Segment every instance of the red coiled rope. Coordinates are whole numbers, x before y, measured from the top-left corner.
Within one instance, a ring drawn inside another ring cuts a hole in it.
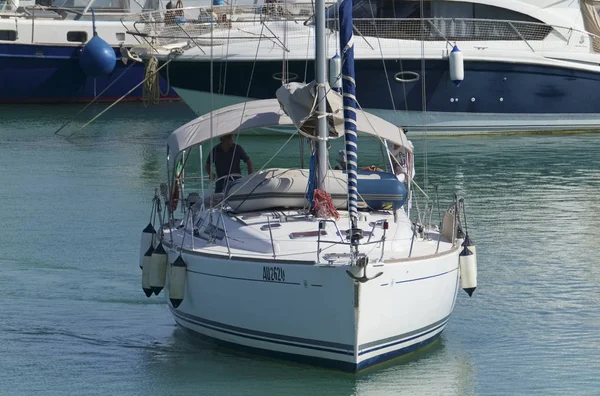
[[[313,197],[314,209],[317,216],[323,218],[329,218],[333,217],[336,221],[340,218],[339,214],[335,208],[331,195],[326,192],[326,191],[315,189]]]

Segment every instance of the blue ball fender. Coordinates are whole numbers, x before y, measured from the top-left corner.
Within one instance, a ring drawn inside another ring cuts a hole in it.
[[[95,35],[83,48],[80,55],[80,65],[87,76],[92,77],[106,76],[112,73],[116,66],[116,55],[114,50],[108,43],[98,36]]]

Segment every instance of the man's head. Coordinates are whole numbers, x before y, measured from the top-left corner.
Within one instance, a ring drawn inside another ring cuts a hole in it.
[[[347,166],[346,151],[344,150],[339,150],[338,153],[336,160],[342,170],[345,170]]]
[[[232,134],[228,134],[220,137],[221,144],[224,149],[228,149],[233,146],[234,141],[233,140],[233,136]]]

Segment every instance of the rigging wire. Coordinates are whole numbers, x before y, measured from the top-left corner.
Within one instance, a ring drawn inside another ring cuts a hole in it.
[[[362,107],[357,100],[357,108],[362,112],[365,117],[365,119],[378,139],[382,145],[386,147],[387,152],[391,157],[391,153],[387,147],[385,143],[386,141],[378,132],[367,115],[368,114]],[[410,177],[412,184],[418,188],[428,200],[429,198],[428,194],[413,180],[412,175]],[[399,166],[399,164],[395,158],[394,159]],[[412,156],[414,157],[414,152]],[[414,158],[413,162],[414,164]]]
[[[282,56],[282,76],[281,80],[282,86],[289,82],[287,81],[289,65],[286,51],[287,47],[288,18],[285,18],[284,21],[283,37]],[[287,0],[284,0],[284,5],[287,10]]]
[[[428,147],[427,124],[426,116],[427,118],[426,89],[425,62],[425,30],[424,7],[424,0],[420,0],[421,39],[421,73],[422,77],[421,84],[421,89],[423,124],[425,138],[424,145],[424,188],[428,193]]]
[[[261,29],[259,42],[258,43],[252,68],[248,85],[247,89],[246,96],[241,114],[240,121],[240,126],[242,123],[244,118],[245,112],[249,97],[256,65],[264,31],[264,23]],[[235,149],[239,140],[239,134],[237,134],[234,149]],[[230,163],[229,173],[231,173],[233,162]],[[235,157],[235,150],[233,154]]]
[[[135,63],[136,62],[132,62],[125,70],[106,87],[90,102],[85,106],[78,112],[77,112],[73,118],[65,123],[53,133],[57,135],[60,131],[73,122],[73,120],[93,104],[111,87],[124,75],[126,74]]]
[[[311,35],[312,29],[308,28],[308,37],[306,49],[306,58],[305,65],[304,78],[303,82],[306,83],[307,81],[308,64],[309,60],[309,51],[311,43]],[[315,9],[315,5],[314,0],[311,0],[311,3],[313,15],[311,18],[314,18]]]
[[[109,110],[126,97],[132,92],[146,81],[147,80],[143,80],[131,89],[116,101],[114,102],[108,107],[81,127],[79,130],[81,130],[85,128]],[[174,60],[174,58],[170,58],[167,62],[158,68],[157,67],[156,73],[158,73],[163,67],[167,66],[170,62]],[[75,132],[69,136],[67,137],[71,137]]]
[[[211,29],[211,35],[210,58],[210,101],[211,105],[210,110],[210,124],[211,147],[211,151],[208,156],[213,156],[212,161],[215,162],[216,150],[213,154],[212,146],[213,148],[213,141],[214,137],[213,132],[214,132],[213,125],[214,98],[214,62],[213,55],[214,41],[213,43],[214,37],[214,29]],[[212,210],[212,199],[210,205]],[[210,172],[209,174],[209,180],[210,178]]]
[[[377,28],[377,21],[376,21],[373,9],[374,9],[371,0],[369,0],[369,6],[371,13],[373,26],[375,30],[375,36],[377,40],[383,68],[390,97],[394,114],[396,114],[396,108],[394,99],[388,73],[387,68],[383,54],[382,47],[380,39]],[[405,102],[406,104],[406,99]]]
[[[225,96],[226,89],[228,61],[229,59],[229,49],[231,38],[232,29],[233,27],[231,19],[229,22],[228,34],[226,44],[225,53],[225,57],[224,68],[221,63],[220,74],[220,83],[221,81],[221,70],[222,72],[222,80],[223,82],[221,91],[223,96]],[[230,19],[234,14],[234,3],[238,4],[237,1],[230,3]]]
[[[240,126],[243,121],[252,83],[257,61],[257,60],[264,31],[264,23],[261,28],[260,37],[255,54],[255,55],[248,85],[247,89],[246,96],[241,114],[240,121]],[[214,147],[213,142],[214,137],[213,120],[214,103],[213,80],[213,46],[211,45],[211,68],[210,66],[211,74],[210,86],[211,106],[210,120],[211,138],[211,147]],[[236,134],[233,156],[235,158],[235,152],[239,139],[239,134]],[[233,166],[233,160],[229,167],[228,174],[230,174]],[[211,30],[211,43],[213,36]],[[211,149],[209,156],[213,154]],[[211,159],[214,161],[214,158]]]

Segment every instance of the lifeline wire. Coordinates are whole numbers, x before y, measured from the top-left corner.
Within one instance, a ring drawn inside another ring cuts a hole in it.
[[[420,8],[421,30],[421,67],[422,81],[421,85],[422,105],[423,119],[425,139],[424,158],[424,187],[427,192],[428,190],[428,146],[427,125],[426,114],[427,110],[426,99],[426,87],[425,64],[425,29],[424,22],[425,24],[424,13],[424,4],[423,0],[420,0]]]
[[[377,26],[373,10],[374,8],[372,4],[371,5],[371,0],[369,0],[369,4],[371,12],[373,25],[379,48],[380,55],[382,60],[383,69],[386,76],[386,80],[390,97],[392,104],[394,114],[396,113],[396,109],[392,91],[390,82],[389,81],[389,77],[387,72],[387,68],[385,63],[385,59],[383,55],[382,48],[379,36],[377,30]],[[406,99],[405,102],[406,104]]]
[[[61,127],[54,132],[55,136],[57,134],[63,129],[71,123],[77,116],[83,112],[98,99],[124,75],[125,75],[130,68],[136,63],[134,62],[133,62],[116,78],[98,95],[89,103],[84,107],[77,113],[75,115],[72,119],[63,124]]]
[[[104,110],[81,127],[79,130],[83,130],[85,128],[90,124],[101,116],[115,105],[125,98],[127,96],[137,88],[141,85],[145,83],[146,80],[143,80],[143,81],[139,83],[131,89],[120,98],[109,106],[109,107]],[[157,69],[156,72],[157,73],[164,67],[170,63],[174,58],[171,58],[164,64]],[[68,136],[69,137],[73,136],[74,133]]]
[[[248,85],[246,96],[241,114],[240,121],[240,125],[242,124],[244,117],[245,112],[252,83],[257,59],[263,34],[264,25],[263,23],[261,30],[260,38],[255,54],[255,58],[253,64],[249,82]],[[239,134],[237,134],[234,148],[233,157],[235,157],[235,151],[237,147],[237,144],[239,140]],[[231,161],[229,169],[228,174],[231,174],[231,170],[233,165],[233,161]],[[212,120],[212,115],[211,118]]]
[[[240,121],[240,125],[242,123],[247,103],[252,82],[259,51],[262,40],[264,29],[264,23],[261,29],[259,42],[256,49],[255,56],[247,89],[246,98],[241,114]],[[213,146],[213,113],[214,105],[213,76],[213,46],[211,45],[211,65],[210,69],[211,73],[210,87],[211,95],[211,111],[210,116],[211,142],[211,146]],[[236,138],[234,149],[233,156],[235,156],[235,150],[237,146],[239,139],[239,133]],[[230,162],[228,174],[231,174],[231,170],[234,162]],[[211,29],[211,43],[213,39],[213,33]],[[208,155],[212,155],[212,148],[210,154]],[[212,158],[212,162],[216,159]]]

